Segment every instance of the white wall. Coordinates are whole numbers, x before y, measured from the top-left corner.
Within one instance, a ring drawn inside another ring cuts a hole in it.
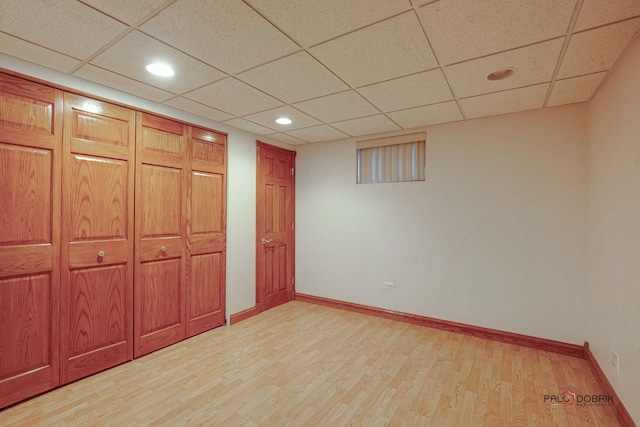
[[[591,312],[588,339],[595,357],[636,423],[640,423],[640,39],[636,39],[608,77],[607,81],[589,105],[588,195],[589,267],[588,273],[589,293]],[[612,347],[620,354],[620,375],[616,373],[610,361]]]
[[[569,106],[428,127],[426,182],[356,185],[356,139],[298,147],[296,209],[297,220],[296,287],[297,292],[579,344],[585,342],[586,232],[586,105]],[[383,290],[383,281],[396,282],[396,291]]]
[[[0,68],[13,71],[74,90],[122,103],[135,108],[164,115],[205,127],[228,133],[228,185],[227,208],[227,261],[226,265],[227,317],[255,305],[255,241],[256,219],[256,138],[289,149],[293,148],[285,144],[262,137],[195,115],[90,82],[52,70],[0,53]]]

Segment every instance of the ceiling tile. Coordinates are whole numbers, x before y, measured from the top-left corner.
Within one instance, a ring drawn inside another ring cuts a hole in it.
[[[164,104],[178,109],[184,111],[204,117],[219,122],[233,118],[233,116],[224,112],[196,102],[182,97],[178,97],[165,102]]]
[[[609,70],[640,27],[640,18],[631,20],[575,34],[571,38],[557,78],[563,78],[587,74],[595,72]]]
[[[295,40],[305,46],[309,46],[327,40],[376,22],[388,17],[411,9],[411,4],[405,0],[352,0],[348,1],[340,0],[290,0],[284,1],[262,0],[249,0],[249,2],[265,16]]]
[[[137,0],[133,1],[129,0],[79,0],[121,21],[131,25],[135,23],[157,8],[167,1],[165,0]]]
[[[463,120],[462,115],[455,101],[451,101],[442,103],[393,112],[387,115],[404,129],[408,129],[441,123]]]
[[[351,90],[295,104],[294,107],[316,118],[325,122],[330,122],[346,120],[354,118],[368,116],[380,112],[356,92]]]
[[[599,73],[561,80],[556,81],[553,87],[552,92],[547,105],[552,106],[588,101],[606,74],[606,72]]]
[[[350,137],[348,135],[327,125],[321,125],[302,129],[285,132],[288,134],[308,142],[317,142],[335,140]]]
[[[177,48],[206,62],[226,72],[236,73],[296,51],[299,47],[256,12],[241,1],[217,0],[179,0],[141,26],[142,30]]]
[[[467,118],[475,118],[502,114],[535,109],[542,108],[549,85],[548,83],[538,85],[515,89],[463,99],[459,102]]]
[[[11,11],[11,13],[0,13],[0,27],[2,31],[42,46],[79,59],[83,59],[91,55],[129,27],[93,9],[74,0],[45,1],[35,0],[2,0],[2,9]]]
[[[295,102],[345,90],[349,87],[340,80],[306,52],[300,52],[240,74],[236,77],[288,103]]]
[[[379,133],[401,129],[399,127],[386,117],[383,114],[344,121],[333,123],[330,125],[346,133],[351,136],[356,136]]]
[[[285,106],[243,117],[251,121],[276,130],[283,132],[287,131],[321,124],[322,123],[312,117],[289,106]],[[275,122],[276,119],[281,117],[286,117],[292,120],[292,123],[288,125],[281,125]]]
[[[432,104],[443,101],[453,99],[450,89],[440,69],[429,71],[360,88],[358,91],[373,104],[384,112],[404,109],[424,105]]]
[[[224,78],[225,74],[170,47],[138,31],[134,31],[91,61],[93,64],[131,78],[178,94],[183,93],[211,82]],[[144,68],[149,64],[155,62],[162,62],[171,66],[177,75],[169,78],[152,75]]]
[[[88,64],[83,66],[77,71],[72,74],[76,76],[88,80],[122,91],[126,92],[157,102],[162,102],[174,96],[173,94],[114,73]]]
[[[307,142],[299,139],[292,136],[281,133],[278,133],[274,134],[266,135],[267,137],[293,146],[306,144]]]
[[[344,80],[353,86],[361,86],[417,72],[436,67],[437,63],[429,46],[415,13],[412,11],[396,17],[335,39],[312,48],[310,52],[320,60]]]
[[[564,37],[554,40],[474,60],[469,61],[446,67],[447,76],[452,87],[458,97],[468,97],[480,94],[493,92],[545,82],[551,80],[559,57],[560,51],[564,42]],[[508,78],[501,80],[488,80],[487,76],[493,72],[507,68],[512,68],[516,71]]]
[[[221,110],[236,116],[240,116],[276,107],[284,104],[274,98],[233,78],[227,78],[184,95],[185,97]]]
[[[244,119],[240,118],[236,118],[231,120],[226,121],[225,124],[259,135],[265,135],[273,133],[275,129],[272,129],[256,124]]]
[[[68,72],[80,64],[80,61],[70,57],[22,40],[17,38],[0,32],[0,52],[28,61],[53,69],[65,72]]]
[[[583,30],[633,17],[640,15],[640,1],[636,0],[584,0],[575,27],[575,31]]]
[[[421,7],[427,28],[427,34],[442,64],[449,64],[498,52],[557,37],[565,33],[571,20],[576,1],[540,0],[523,1],[519,0],[487,0],[472,2],[465,0],[444,0]]]

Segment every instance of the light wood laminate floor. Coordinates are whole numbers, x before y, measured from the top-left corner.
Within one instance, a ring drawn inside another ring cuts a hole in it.
[[[600,394],[601,390],[584,360],[547,352],[486,340],[326,307],[294,301],[229,327],[222,327],[123,365],[63,387],[0,412],[0,426],[197,426],[340,426],[344,425],[383,426],[618,426],[611,407],[553,407],[543,402],[543,396],[567,389],[584,394]]]

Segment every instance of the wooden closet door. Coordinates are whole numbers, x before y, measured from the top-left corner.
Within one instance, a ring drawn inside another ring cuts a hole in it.
[[[188,157],[188,126],[144,113],[137,113],[136,151],[136,255],[134,329],[134,356],[138,357],[184,339],[186,331],[185,322],[185,254],[186,184],[187,180],[186,161]]]
[[[65,93],[65,117],[63,174],[62,251],[61,382],[66,383],[130,360],[133,356],[133,287],[134,199],[135,111],[72,94]]]
[[[62,133],[62,92],[48,87],[0,74],[0,388],[0,408],[55,387],[59,384],[59,317],[60,189],[60,169]]]
[[[221,325],[225,323],[225,295],[226,197],[226,136],[221,134],[192,127],[191,136],[191,153],[188,185],[187,258],[187,336],[192,336]]]

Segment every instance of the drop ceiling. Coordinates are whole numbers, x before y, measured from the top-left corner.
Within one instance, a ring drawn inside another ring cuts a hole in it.
[[[591,98],[614,63],[640,29],[640,0],[241,0],[56,0],[2,0],[0,19],[0,52],[292,145],[305,144],[586,101]],[[162,78],[146,73],[145,66],[155,60],[170,64],[177,74],[172,78]],[[504,80],[487,80],[490,73],[509,68],[516,72]],[[274,120],[282,115],[293,119],[292,125],[278,125]]]

